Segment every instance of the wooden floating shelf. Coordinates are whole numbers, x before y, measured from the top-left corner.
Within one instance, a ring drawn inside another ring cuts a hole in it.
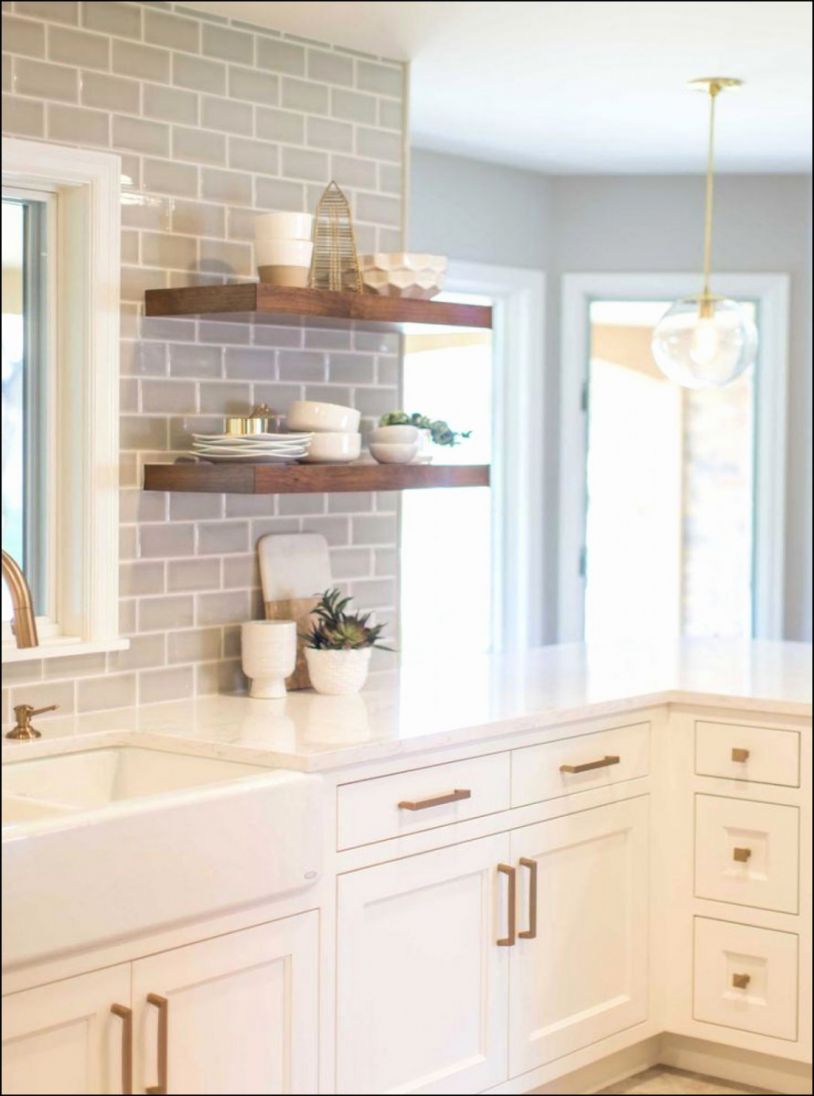
[[[319,464],[263,464],[179,462],[172,464],[147,464],[144,469],[144,490],[156,491],[265,494],[385,491],[434,488],[488,486],[490,481],[489,465],[381,464],[362,462],[341,465]]]
[[[145,294],[145,316],[150,317],[204,317],[210,320],[247,323],[294,324],[339,327],[351,325],[369,330],[400,330],[409,325],[449,326],[488,329],[492,327],[492,308],[487,306],[387,297],[370,294],[271,286],[263,283],[248,282],[226,285],[147,290]]]

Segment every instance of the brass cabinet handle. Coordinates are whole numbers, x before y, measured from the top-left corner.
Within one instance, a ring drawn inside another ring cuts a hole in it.
[[[751,975],[744,973],[735,973],[732,977],[732,985],[736,988],[743,989],[747,988],[751,980]]]
[[[537,935],[537,897],[538,865],[536,860],[522,857],[519,861],[520,865],[529,869],[529,895],[528,918],[528,928],[518,933],[518,938],[529,939],[535,939]]]
[[[507,911],[508,933],[506,937],[498,938],[496,942],[497,946],[506,947],[514,946],[516,942],[516,871],[514,867],[499,862],[497,866],[497,872],[507,875],[508,879],[508,906]]]
[[[744,763],[749,759],[750,751],[745,748],[733,747],[731,753],[731,758],[733,762]]]
[[[733,860],[739,862],[745,863],[749,860],[752,854],[752,850],[749,848],[734,847],[733,852]]]
[[[601,759],[595,761],[574,765],[564,764],[560,766],[560,772],[570,774],[583,772],[615,765],[620,763],[620,757],[613,755],[607,755]]]
[[[398,808],[403,810],[416,811],[471,798],[471,789],[456,789],[451,792],[420,800],[403,800],[398,803]]]
[[[121,1092],[127,1096],[131,1096],[133,1089],[133,1018],[132,1009],[114,1002],[110,1010],[112,1014],[123,1020],[122,1029],[121,1062]]]
[[[160,1096],[167,1093],[168,1083],[168,1023],[169,1001],[165,996],[149,993],[146,999],[148,1003],[159,1009],[157,1055],[157,1085],[146,1087],[146,1093]]]

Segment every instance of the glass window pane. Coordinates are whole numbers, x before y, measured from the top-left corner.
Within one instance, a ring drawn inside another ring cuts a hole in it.
[[[670,303],[659,301],[594,301],[590,307],[591,349],[588,402],[585,624],[586,639],[599,641],[669,634],[697,636],[751,636],[752,629],[753,406],[754,369],[722,389],[686,390],[668,381],[655,366],[650,350],[651,330]]]
[[[32,591],[36,613],[47,613],[46,566],[47,552],[44,508],[46,383],[45,279],[46,202],[9,197],[4,194],[2,204],[2,481],[2,545],[22,566]],[[11,603],[4,585],[1,616],[5,622],[11,617]]]
[[[401,652],[406,655],[423,656],[448,650],[451,641],[458,650],[485,651],[491,646],[492,616],[492,517],[490,488],[459,488],[403,492],[401,542]],[[492,352],[491,331],[438,330],[405,337],[403,398],[404,410],[446,420],[454,430],[472,430],[472,436],[455,447],[435,448],[434,463],[465,464],[492,463]],[[488,303],[479,298],[455,296],[472,303]]]

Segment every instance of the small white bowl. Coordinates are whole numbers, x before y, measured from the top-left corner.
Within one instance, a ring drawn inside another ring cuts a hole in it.
[[[301,460],[306,463],[335,462],[344,463],[354,461],[359,457],[361,450],[361,437],[360,433],[332,432],[315,433],[312,437],[307,454]]]
[[[259,241],[264,240],[293,240],[310,241],[312,237],[314,218],[311,214],[279,211],[256,215],[255,221],[255,239]]]
[[[375,428],[368,435],[369,442],[387,444],[413,444],[419,442],[421,436],[418,428],[408,425],[390,425]]]
[[[310,267],[314,244],[309,241],[290,239],[268,239],[257,241],[255,245],[255,255],[257,267],[272,266],[290,266]]]
[[[289,407],[286,418],[288,430],[321,433],[330,432],[353,433],[358,432],[361,416],[360,411],[350,407],[330,403],[311,401],[295,401]]]
[[[414,444],[402,443],[389,444],[370,442],[369,449],[372,457],[379,463],[390,464],[403,464],[410,463],[418,452],[419,444],[416,440]]]

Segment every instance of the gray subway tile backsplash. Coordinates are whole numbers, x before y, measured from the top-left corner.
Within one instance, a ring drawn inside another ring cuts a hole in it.
[[[369,424],[378,409],[398,405],[399,339],[384,333],[142,317],[144,289],[252,277],[255,210],[310,210],[332,177],[347,189],[358,218],[358,247],[400,246],[402,67],[174,5],[127,3],[18,3],[3,13],[4,131],[83,147],[112,148],[121,157],[127,203],[122,205],[121,498],[120,625],[132,648],[73,664],[71,658],[13,666],[5,677],[12,690],[44,679],[65,710],[91,711],[241,687],[239,624],[262,609],[255,546],[261,535],[319,531],[329,539],[334,576],[389,619],[394,615],[399,496],[366,493],[272,496],[144,493],[139,487],[143,462],[172,459],[189,448],[191,432],[217,432],[225,415],[264,401],[282,413],[294,398],[317,398],[361,407]]]

